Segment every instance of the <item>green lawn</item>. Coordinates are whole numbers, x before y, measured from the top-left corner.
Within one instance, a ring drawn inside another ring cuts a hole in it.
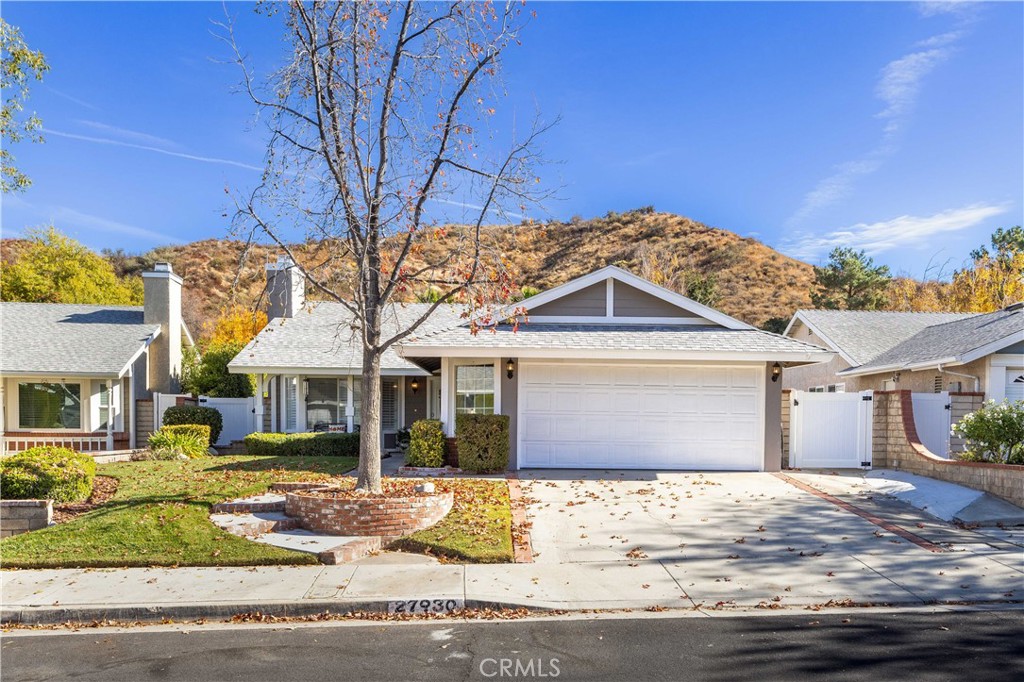
[[[216,502],[265,492],[274,481],[324,479],[344,474],[357,466],[356,458],[324,457],[223,456],[181,461],[150,461],[99,465],[97,474],[119,478],[118,490],[109,502],[67,523],[15,536],[0,542],[0,563],[5,568],[59,568],[82,567],[269,565],[278,564],[317,564],[317,556],[283,549],[237,537],[214,526],[209,519],[209,507]],[[504,480],[435,479],[438,490],[453,490],[455,500],[452,512],[436,525],[400,540],[393,548],[414,552],[425,552],[453,561],[477,563],[508,562],[512,560],[511,521],[507,486]]]
[[[448,479],[433,479],[438,491],[454,491],[454,503],[452,511],[436,525],[403,538],[392,544],[391,548],[414,552],[426,552],[450,561],[470,563],[510,563],[513,559],[511,528],[511,515],[507,483],[503,480]]]
[[[4,568],[161,566],[201,566],[292,564],[316,564],[315,555],[286,550],[240,538],[218,529],[208,518],[211,503],[264,492],[276,480],[316,480],[348,472],[358,463],[354,457],[277,457],[223,456],[181,461],[152,461],[99,465],[97,474],[119,478],[117,494],[104,505],[69,522],[6,539],[0,543],[0,561]]]

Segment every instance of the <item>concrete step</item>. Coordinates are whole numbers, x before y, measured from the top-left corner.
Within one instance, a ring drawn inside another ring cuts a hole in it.
[[[251,497],[214,504],[211,508],[211,514],[250,514],[264,512],[283,512],[285,508],[285,499],[283,494],[268,493]]]
[[[254,537],[270,533],[281,532],[299,528],[299,523],[297,519],[287,516],[282,512],[258,512],[244,514],[218,513],[210,514],[211,521],[220,528],[233,534],[244,537]]]

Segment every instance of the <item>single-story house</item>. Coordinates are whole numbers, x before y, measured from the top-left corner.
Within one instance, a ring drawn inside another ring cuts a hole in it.
[[[835,357],[829,362],[790,368],[783,373],[783,388],[799,390],[831,392],[902,389],[917,392],[977,392],[992,400],[1024,400],[1024,304],[1018,303],[999,311],[985,314],[815,310],[800,310],[794,315],[785,332],[786,336],[819,345],[835,352]]]
[[[781,367],[830,360],[833,353],[808,342],[765,332],[611,265],[523,301],[529,311],[518,326],[503,324],[474,333],[461,307],[442,307],[426,324],[387,353],[382,362],[384,446],[395,430],[423,417],[440,419],[448,436],[455,436],[455,415],[462,413],[497,413],[510,416],[512,467],[761,470],[775,470],[781,467]],[[230,371],[257,374],[261,386],[268,386],[270,417],[256,422],[270,431],[305,431],[331,424],[357,427],[361,356],[347,309],[336,303],[303,303],[301,271],[287,260],[268,266],[269,325],[229,364]],[[384,320],[385,334],[422,312],[422,304],[394,304]]]
[[[144,306],[123,306],[0,302],[0,433],[5,451],[19,451],[38,444],[58,444],[85,451],[134,448],[138,439],[136,414],[137,401],[150,400],[154,392],[178,393],[183,342],[192,345],[192,338],[181,317],[181,280],[168,263],[157,263],[153,271],[143,273]]]

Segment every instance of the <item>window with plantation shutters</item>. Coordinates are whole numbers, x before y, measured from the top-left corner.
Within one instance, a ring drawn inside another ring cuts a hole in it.
[[[18,395],[19,429],[81,429],[81,385],[76,383],[18,383]]]

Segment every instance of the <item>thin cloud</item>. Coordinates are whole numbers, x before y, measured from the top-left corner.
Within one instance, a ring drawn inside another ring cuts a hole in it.
[[[848,196],[858,180],[879,170],[887,159],[897,151],[899,134],[906,126],[919,97],[924,79],[952,54],[958,41],[965,35],[965,31],[959,28],[930,37],[915,44],[914,50],[886,64],[881,70],[874,91],[875,96],[882,102],[883,108],[874,116],[884,122],[881,140],[874,148],[859,158],[836,165],[832,174],[821,180],[803,199],[800,206],[786,221],[786,226],[795,227],[828,206],[832,205]]]
[[[484,210],[483,206],[465,202],[436,198],[429,198],[428,202],[445,204],[458,207],[469,210],[480,211]],[[525,215],[496,208],[488,208],[486,212],[503,217],[510,217],[521,220],[527,219]]]
[[[147,145],[143,145],[106,138],[101,138],[65,132],[44,128],[43,132],[50,135],[94,143],[137,149],[195,161],[232,166],[259,172],[263,171],[262,167],[226,159],[212,157],[208,157],[173,151]]]
[[[58,96],[85,108],[96,111],[100,111],[100,108],[89,102],[71,95],[55,88],[47,86],[47,89],[52,93]]]
[[[866,251],[870,256],[894,249],[915,246],[927,243],[937,235],[968,229],[992,217],[1003,214],[1008,210],[1008,206],[978,203],[959,208],[946,210],[930,216],[922,217],[904,215],[885,221],[873,223],[860,223],[821,235],[803,234],[781,245],[779,249],[795,258],[812,259],[822,256],[835,247],[847,247]]]
[[[159,146],[173,149],[180,148],[180,145],[169,139],[95,121],[78,119],[76,122],[82,125],[93,129],[105,134],[125,139],[130,142],[148,146]]]

